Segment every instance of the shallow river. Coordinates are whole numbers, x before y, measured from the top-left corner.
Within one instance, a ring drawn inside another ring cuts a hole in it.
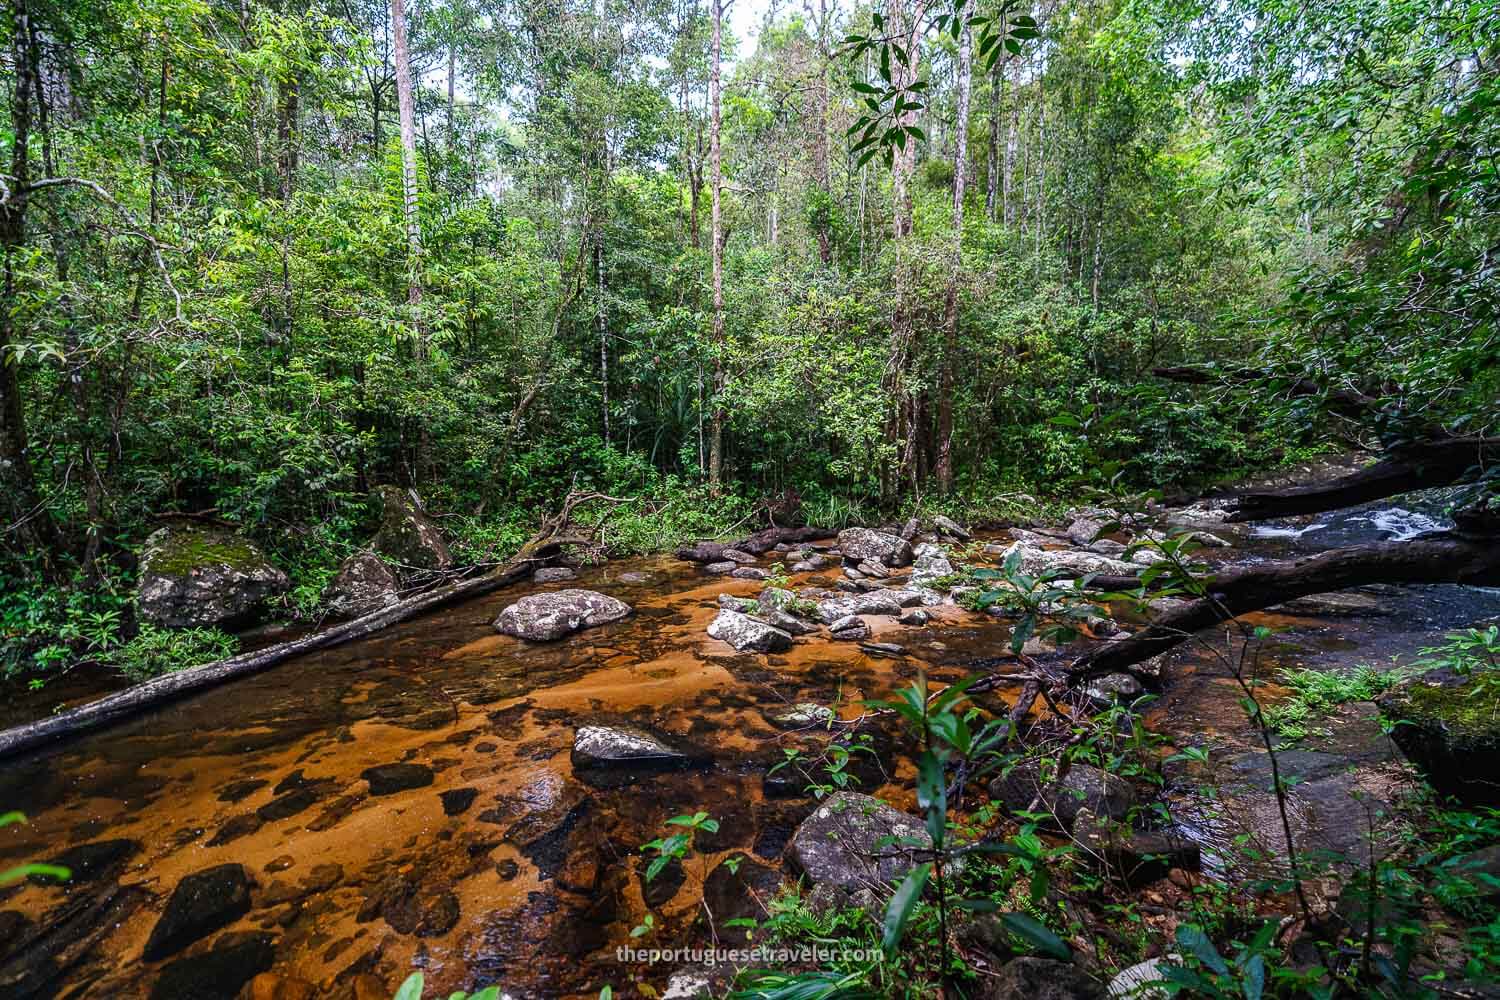
[[[730,853],[749,854],[752,871],[777,868],[786,839],[813,801],[779,796],[764,774],[793,740],[767,721],[767,713],[802,700],[837,705],[845,719],[860,715],[859,699],[880,696],[924,669],[938,680],[957,678],[1007,645],[1005,624],[946,606],[921,630],[872,617],[873,638],[905,645],[901,658],[873,658],[852,645],[809,636],[783,656],[740,655],[704,634],[721,592],[753,597],[760,583],[705,576],[692,564],[657,558],[610,563],[568,584],[512,589],[396,627],[378,637],[307,657],[0,767],[0,808],[26,811],[31,825],[0,830],[0,864],[65,856],[76,872],[73,884],[0,889],[0,997],[216,997],[262,968],[281,978],[277,997],[389,997],[409,970],[426,969],[430,995],[495,983],[517,998],[596,994],[607,983],[623,996],[633,976],[662,988],[672,969],[618,964],[614,956],[646,911],[637,850],[672,816],[703,809],[721,821],[720,832],[701,841],[702,857],[650,886],[659,945],[701,942],[701,880],[713,861]],[[1281,658],[1334,666],[1408,651],[1440,631],[1500,611],[1497,595],[1452,587],[1388,592],[1392,615],[1354,620],[1309,616],[1286,619]],[[587,722],[644,724],[711,754],[711,769],[662,775],[619,788],[590,787],[576,778],[569,760],[574,729]],[[635,606],[632,618],[551,644],[531,645],[495,633],[490,622],[521,594],[560,586],[600,589]],[[227,864],[241,865],[251,881],[226,927],[149,962],[143,955],[169,895],[185,876]],[[1207,669],[1187,676],[1153,717],[1169,734],[1217,731],[1234,740],[1233,693]],[[892,758],[863,768],[865,790],[906,806],[909,764]],[[1234,557],[1320,546],[1315,532],[1245,540]],[[419,766],[377,772],[373,785],[366,771],[393,763]]]

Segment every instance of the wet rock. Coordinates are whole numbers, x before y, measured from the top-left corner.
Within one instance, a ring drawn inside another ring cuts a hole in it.
[[[814,552],[793,563],[790,568],[791,572],[798,573],[816,572],[828,566],[829,562],[822,554]]]
[[[895,567],[910,564],[912,557],[911,543],[900,536],[868,528],[848,528],[840,532],[838,538],[839,550],[846,561],[856,563],[868,561]]]
[[[1070,963],[1035,957],[1028,956],[1012,959],[1000,968],[993,978],[988,980],[979,996],[985,1000],[1100,1000],[1105,994],[1104,989],[1079,968]]]
[[[718,561],[709,563],[704,566],[704,571],[714,575],[731,575],[740,565],[732,561]]]
[[[757,567],[749,566],[739,566],[729,574],[732,578],[762,581],[770,578],[770,573],[766,570]]]
[[[705,880],[702,898],[709,915],[710,927],[716,941],[738,947],[748,940],[749,928],[726,926],[733,920],[763,921],[769,912],[769,903],[780,887],[781,875],[778,870],[743,854],[737,854],[720,862]]]
[[[392,763],[368,768],[360,774],[369,784],[371,794],[377,796],[394,794],[431,785],[434,779],[433,771],[428,766],[412,763]]]
[[[1106,521],[1100,518],[1090,517],[1080,517],[1073,520],[1066,530],[1067,539],[1075,545],[1086,548],[1096,541],[1107,525]]]
[[[928,625],[931,619],[930,614],[923,610],[917,609],[905,613],[898,618],[898,623],[904,626],[913,627],[922,627]]]
[[[686,880],[687,874],[679,859],[673,858],[648,882],[646,878],[646,873],[649,863],[643,860],[637,873],[643,900],[649,909],[658,909],[667,904],[676,894]]]
[[[890,576],[890,570],[885,567],[871,561],[862,561],[855,568],[860,575],[866,578],[883,579]]]
[[[129,839],[116,839],[73,846],[48,862],[66,868],[72,873],[66,884],[80,885],[117,877],[129,860],[142,849],[141,842]],[[49,877],[33,877],[31,881],[51,884],[54,880]]]
[[[881,589],[850,596],[825,600],[818,603],[817,614],[824,623],[830,625],[840,619],[853,615],[900,616],[905,609],[922,604],[922,596],[919,592]]]
[[[872,797],[843,790],[823,802],[797,829],[788,848],[788,860],[813,883],[832,883],[853,890],[875,886],[886,887],[921,861],[895,841],[913,840],[930,845],[923,822]]]
[[[664,737],[644,729],[628,726],[587,725],[576,730],[571,759],[575,773],[584,780],[599,787],[627,784],[650,774],[705,765],[710,762],[704,754],[676,745]]]
[[[1138,573],[1141,567],[1136,564],[1085,551],[1073,550],[1048,550],[1034,547],[1017,541],[1000,554],[1001,560],[1008,560],[1012,553],[1018,552],[1020,556],[1019,570],[1034,577],[1051,571],[1079,576],[1090,574],[1131,575]]]
[[[145,961],[158,961],[169,956],[245,915],[250,909],[250,879],[242,865],[231,863],[217,866],[186,876],[178,883],[150,935],[143,952]]]
[[[972,537],[970,532],[945,515],[938,515],[933,518],[933,526],[939,536],[953,541],[964,542],[970,541]]]
[[[356,916],[358,922],[367,922],[380,916],[397,933],[426,937],[440,936],[453,928],[461,915],[459,902],[454,893],[439,886],[427,885],[417,873],[404,872],[394,875],[377,885]]]
[[[954,575],[955,570],[943,549],[930,543],[924,543],[917,546],[914,553],[914,560],[911,578],[911,585],[918,588],[931,587],[937,580]]]
[[[1143,688],[1139,681],[1129,674],[1116,673],[1102,676],[1092,680],[1084,686],[1084,693],[1090,697],[1102,702],[1110,702],[1118,700],[1129,701],[1142,694]]]
[[[264,824],[264,820],[258,815],[253,812],[232,817],[223,824],[209,841],[206,846],[212,847],[221,846],[257,832]]]
[[[1035,762],[1023,762],[990,783],[991,797],[1003,802],[1012,812],[1027,810],[1033,800],[1041,796],[1037,811],[1051,814],[1064,829],[1071,828],[1080,809],[1087,809],[1095,816],[1116,820],[1123,820],[1136,803],[1136,791],[1126,780],[1089,765],[1074,764],[1069,768],[1060,785]]]
[[[1111,980],[1107,988],[1108,996],[1112,998],[1131,998],[1131,1000],[1163,1000],[1173,994],[1161,987],[1149,985],[1155,983],[1162,983],[1166,980],[1161,970],[1167,960],[1160,958],[1153,958],[1124,969]]]
[[[1376,596],[1358,591],[1339,591],[1301,597],[1280,605],[1279,610],[1301,615],[1310,615],[1322,617],[1356,617],[1383,616],[1392,613]]]
[[[337,783],[332,781],[319,781],[305,784],[282,793],[256,810],[256,815],[265,822],[278,822],[294,816],[330,795],[337,789]]]
[[[460,788],[452,789],[440,793],[440,799],[445,815],[450,817],[464,814],[472,805],[478,794],[478,788]]]
[[[793,636],[799,636],[811,634],[817,631],[817,627],[785,611],[775,610],[763,616],[769,624]]]
[[[677,557],[686,561],[708,564],[719,563],[726,561],[723,555],[725,547],[722,543],[707,541],[700,541],[688,546],[683,546],[676,550]]]
[[[360,551],[345,559],[323,593],[323,600],[333,614],[349,617],[359,617],[399,601],[397,576],[391,567],[372,551]]]
[[[732,561],[742,565],[752,564],[757,561],[756,556],[746,552],[733,548],[725,548],[721,550],[719,561]]]
[[[750,651],[766,653],[785,651],[793,646],[792,636],[761,619],[723,608],[708,627],[707,633],[710,637],[727,643],[739,652]]]
[[[301,979],[265,972],[254,977],[240,996],[240,1000],[315,1000],[318,987]]]
[[[225,934],[209,951],[175,960],[164,967],[150,995],[152,1000],[235,1000],[248,982],[269,969],[275,962],[275,938],[268,933]]]
[[[1391,730],[1392,739],[1437,791],[1471,806],[1500,806],[1500,685],[1478,681],[1475,675],[1462,676],[1443,668],[1410,680],[1379,700],[1382,713],[1397,724]]]
[[[1086,808],[1080,808],[1075,817],[1072,829],[1072,838],[1083,849],[1085,857],[1101,865],[1108,875],[1130,887],[1139,887],[1166,877],[1171,870],[1196,871],[1201,866],[1200,850],[1197,844],[1169,832],[1136,830],[1124,825],[1101,820]]]
[[[172,628],[203,627],[240,624],[268,599],[288,591],[290,584],[286,574],[271,564],[258,546],[227,531],[171,526],[159,529],[147,539],[141,558],[137,595],[140,616],[157,625]]]
[[[382,507],[380,526],[371,544],[375,550],[401,566],[425,570],[445,569],[453,565],[453,557],[437,526],[431,521],[412,494],[393,485],[378,486],[372,493]]]
[[[864,581],[864,575],[857,568],[845,566],[842,572],[845,578],[852,583],[858,583]]]
[[[506,607],[495,621],[494,626],[501,633],[536,642],[551,641],[585,628],[619,621],[632,613],[632,607],[616,599],[594,591],[579,589],[566,589],[553,592],[529,595]]]
[[[915,538],[920,530],[920,522],[918,518],[912,517],[905,522],[900,533],[901,538],[909,542]]]
[[[834,718],[834,710],[818,704],[809,702],[795,704],[766,712],[767,721],[778,728],[789,730],[825,725]]]
[[[716,602],[720,608],[743,613],[754,613],[760,610],[760,605],[755,599],[739,597],[728,594],[719,594]]]
[[[1101,538],[1089,543],[1086,547],[1088,551],[1111,557],[1120,557],[1126,552],[1128,547],[1123,543],[1107,538]]]
[[[218,797],[218,802],[229,803],[237,803],[270,783],[265,779],[246,779],[232,782],[222,788]]]
[[[854,615],[850,615],[830,623],[830,635],[834,640],[856,642],[868,639],[872,634],[869,626],[860,618]]]
[[[536,570],[533,575],[533,582],[544,584],[572,580],[576,578],[576,572],[568,567],[543,567]]]
[[[905,647],[895,643],[871,642],[865,642],[861,644],[861,650],[871,655],[889,657],[899,657],[905,655],[906,651]]]

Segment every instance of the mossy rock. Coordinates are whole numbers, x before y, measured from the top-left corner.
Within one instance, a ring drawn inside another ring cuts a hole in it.
[[[137,594],[140,617],[163,627],[180,628],[239,624],[249,619],[265,600],[288,591],[289,580],[256,545],[230,531],[173,525],[158,530],[147,539],[141,558]]]
[[[399,487],[386,485],[375,488],[373,496],[381,505],[381,525],[372,542],[373,549],[401,566],[424,570],[446,569],[453,564],[453,557],[439,529],[412,498]]]
[[[1460,675],[1443,668],[1410,681],[1380,700],[1381,710],[1393,724],[1392,738],[1404,753],[1438,791],[1471,806],[1500,806],[1500,676],[1484,673]]]

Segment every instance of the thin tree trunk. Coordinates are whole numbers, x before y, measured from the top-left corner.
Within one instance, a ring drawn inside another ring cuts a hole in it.
[[[990,73],[986,193],[986,215],[992,221],[999,221],[1000,151],[1000,117],[1002,113],[1004,72],[1007,59],[1003,54]]]
[[[724,387],[724,357],[723,237],[721,199],[722,177],[721,146],[721,90],[722,0],[712,0],[712,34],[710,64],[710,136],[712,299],[713,394],[710,433],[709,479],[712,489],[718,489],[722,482],[724,409],[722,399]]]
[[[419,306],[422,299],[421,272],[422,246],[418,202],[415,113],[404,4],[404,0],[391,0],[392,23],[394,38],[394,56],[402,152],[403,182],[403,201],[408,243],[408,302],[414,307]],[[426,353],[419,333],[418,353]]]
[[[958,287],[962,263],[962,243],[968,164],[967,140],[972,80],[972,34],[967,5],[964,9],[957,70],[957,105],[955,122],[953,221],[953,238],[951,266],[946,296],[946,316],[943,367],[938,402],[936,476],[940,492],[950,492],[954,481],[952,447],[954,420],[955,367],[958,351]]]

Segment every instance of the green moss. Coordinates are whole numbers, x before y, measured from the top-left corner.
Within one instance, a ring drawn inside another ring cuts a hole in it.
[[[151,571],[168,576],[183,576],[200,567],[221,565],[240,570],[251,570],[261,565],[265,560],[250,543],[231,535],[197,531],[170,532],[162,541],[156,543],[149,563]]]
[[[1407,716],[1415,721],[1441,721],[1455,736],[1495,743],[1500,725],[1500,677],[1480,676],[1463,685],[1443,685],[1415,684],[1407,691],[1404,700],[1407,707]]]

